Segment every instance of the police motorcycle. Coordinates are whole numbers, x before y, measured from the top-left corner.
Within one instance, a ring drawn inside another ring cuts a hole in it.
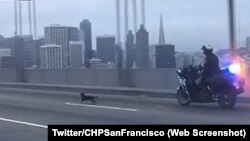
[[[213,76],[209,79],[208,78],[205,92],[198,86],[201,76],[203,69],[202,65],[196,66],[191,65],[177,71],[178,76],[180,84],[178,88],[177,89],[177,100],[179,104],[183,106],[187,106],[191,104],[192,103],[218,103],[219,106],[224,109],[230,109],[234,107],[236,105],[237,101],[237,96],[243,93],[244,93],[244,88],[245,82],[244,78],[240,75],[242,69],[240,64],[235,63],[230,65],[226,68],[222,69],[221,73]]]

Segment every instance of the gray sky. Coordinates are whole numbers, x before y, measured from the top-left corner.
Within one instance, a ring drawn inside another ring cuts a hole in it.
[[[219,49],[228,47],[228,19],[227,0],[146,0],[146,27],[150,34],[150,44],[158,43],[159,33],[159,24],[160,14],[162,13],[164,19],[165,37],[167,42],[176,45],[176,49],[179,51],[190,51],[199,50],[203,44],[210,44]],[[43,27],[52,24],[60,24],[70,26],[79,26],[79,22],[84,18],[88,19],[92,22],[93,30],[93,41],[95,46],[95,37],[98,35],[110,34],[114,36],[116,32],[115,5],[115,0],[36,0],[37,2],[38,27],[39,35],[43,35]],[[250,0],[236,0],[237,31],[238,45],[244,45],[244,41],[246,36],[250,35]],[[14,30],[14,22],[13,3],[6,0],[0,0],[0,33],[6,37],[13,36]],[[133,29],[131,1],[130,1],[130,29]],[[25,33],[28,33],[27,16],[25,12],[24,16],[25,20],[24,23],[26,28]],[[140,12],[138,12],[138,18],[140,22]],[[124,29],[122,26],[122,32],[124,35]],[[123,8],[122,11],[122,20],[123,16]],[[140,6],[138,1],[138,7]]]

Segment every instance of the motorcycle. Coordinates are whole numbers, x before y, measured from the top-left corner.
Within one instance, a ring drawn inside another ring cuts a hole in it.
[[[222,69],[221,73],[220,74],[216,74],[206,81],[206,90],[204,90],[198,86],[203,68],[200,64],[200,66],[189,66],[177,71],[178,76],[180,81],[180,85],[177,89],[177,100],[181,106],[187,106],[191,104],[192,103],[218,103],[219,106],[224,109],[230,109],[234,107],[236,105],[237,101],[237,96],[243,93],[244,92],[244,88],[245,82],[244,78],[240,76],[241,66],[237,64],[232,64],[234,65],[231,65],[227,68]]]

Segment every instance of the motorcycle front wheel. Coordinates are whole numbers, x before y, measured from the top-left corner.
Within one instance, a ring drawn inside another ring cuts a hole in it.
[[[186,92],[184,90],[180,89],[178,90],[177,91],[177,100],[180,105],[185,106],[189,106],[191,103],[191,101],[188,95],[187,93],[186,95]]]

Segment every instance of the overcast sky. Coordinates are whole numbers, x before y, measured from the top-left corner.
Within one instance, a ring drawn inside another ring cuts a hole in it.
[[[146,27],[150,34],[150,44],[158,43],[159,33],[159,26],[160,14],[162,13],[164,19],[165,37],[167,42],[175,45],[178,51],[192,51],[200,49],[203,44],[210,44],[219,49],[228,47],[228,17],[227,0],[146,0]],[[115,3],[115,0],[37,0],[37,9],[38,27],[39,35],[43,35],[44,26],[52,24],[60,24],[70,26],[79,26],[79,22],[84,18],[88,19],[92,22],[93,30],[93,41],[95,46],[95,39],[97,35],[102,35],[106,34],[111,35],[116,35]],[[244,41],[246,36],[250,35],[250,0],[235,0],[236,4],[237,28],[236,27],[238,41],[238,45],[244,45]],[[0,0],[0,33],[6,37],[13,36],[14,30],[14,16],[13,3],[9,0]],[[130,10],[130,29],[133,29],[131,1],[133,0],[129,0]],[[25,33],[28,33],[27,15],[25,12],[24,17],[25,19],[24,23],[26,28]],[[141,23],[140,13],[138,11],[138,19]],[[122,26],[122,32],[124,36],[124,29]],[[122,20],[123,18],[123,13],[124,9],[122,9]],[[138,0],[138,7],[140,6],[139,1],[141,0]],[[125,2],[121,0],[122,4]]]

